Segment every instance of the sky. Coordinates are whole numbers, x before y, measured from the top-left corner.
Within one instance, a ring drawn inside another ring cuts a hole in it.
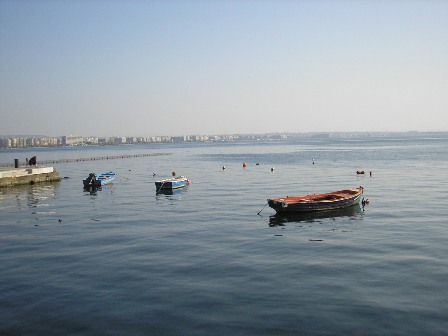
[[[138,136],[291,132],[339,132],[448,131],[448,0],[377,0],[373,1],[303,0],[178,0],[154,1],[132,0],[0,0],[0,135],[21,134],[104,136]]]

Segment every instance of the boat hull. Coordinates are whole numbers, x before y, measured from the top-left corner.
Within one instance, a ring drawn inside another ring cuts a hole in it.
[[[355,189],[343,190],[322,194],[303,196],[299,196],[280,198],[268,199],[268,205],[278,213],[305,213],[341,209],[355,205],[360,203],[363,193],[363,188],[360,187]]]
[[[187,178],[183,176],[179,176],[181,177],[167,179],[155,182],[156,189],[157,191],[179,189],[187,186],[189,182]]]

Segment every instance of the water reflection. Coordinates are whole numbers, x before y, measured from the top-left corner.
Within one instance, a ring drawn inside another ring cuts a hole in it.
[[[182,187],[184,188],[172,189],[165,189],[157,191],[156,192],[156,199],[181,199],[183,194],[186,194],[184,193],[188,192],[188,187]]]
[[[15,199],[17,209],[28,208],[36,208],[49,205],[51,199],[53,199],[60,184],[60,182],[47,182],[31,185],[16,186],[12,188],[0,188],[0,201],[8,203],[8,201]]]
[[[347,208],[332,210],[315,212],[300,214],[277,214],[269,217],[269,226],[283,226],[287,223],[292,222],[310,222],[310,223],[322,220],[323,219],[335,219],[339,217],[351,217],[354,219],[362,219],[364,211],[362,207],[358,204]]]
[[[106,192],[111,192],[113,191],[112,186],[113,188],[113,184],[106,184],[108,185],[98,187],[94,186],[91,186],[83,187],[83,191],[90,194],[91,195],[97,195],[98,190],[99,191]]]

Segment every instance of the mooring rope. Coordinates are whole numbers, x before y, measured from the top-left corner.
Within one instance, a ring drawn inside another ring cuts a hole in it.
[[[256,214],[259,215],[260,215],[260,214],[268,204],[267,202],[262,209]]]

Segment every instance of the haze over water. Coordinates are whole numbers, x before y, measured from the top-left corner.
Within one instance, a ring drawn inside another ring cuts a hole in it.
[[[448,138],[395,137],[391,138],[313,139],[295,141],[215,143],[17,150],[0,152],[0,164],[36,153],[41,160],[140,153],[170,152],[169,156],[54,164],[64,179],[59,183],[0,189],[0,334],[139,335],[446,335],[448,328],[448,258],[447,197]],[[370,205],[312,217],[278,217],[265,205],[267,198],[329,191],[354,187],[363,185]],[[171,175],[172,170],[193,180],[190,186],[171,195],[156,194],[154,181]],[[90,172],[111,171],[119,174],[113,184],[93,194],[82,190],[82,181]],[[366,170],[367,175],[355,175],[358,169]]]

